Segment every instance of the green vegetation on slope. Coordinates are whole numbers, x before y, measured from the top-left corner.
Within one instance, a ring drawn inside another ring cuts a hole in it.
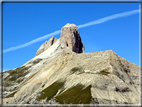
[[[16,68],[17,69],[7,71],[8,74],[9,72],[9,74],[3,81],[3,86],[6,87],[12,86],[13,81],[15,83],[19,83],[23,81],[23,78],[25,76],[30,72],[26,71],[31,67],[27,67],[23,66],[22,67]],[[20,78],[21,76],[22,78]]]
[[[106,75],[110,74],[110,72],[105,71],[107,70],[103,70],[101,71],[97,74]]]
[[[50,86],[46,88],[42,91],[40,96],[35,99],[39,101],[46,98],[46,102],[47,101],[54,97],[60,88],[62,88],[64,84],[64,82],[54,82],[54,83],[50,85]]]
[[[40,62],[42,59],[39,58],[35,60],[31,63],[34,65]]]
[[[5,97],[6,98],[13,97],[14,95],[17,91],[14,92]]]
[[[15,68],[17,69],[7,71],[8,74],[9,72],[9,74],[3,81],[3,86],[6,87],[12,86],[12,85],[16,83],[20,83],[24,80],[24,76],[25,76],[30,72],[28,71],[27,71],[31,66],[27,67],[26,66],[22,66],[18,68]],[[37,59],[32,62],[29,63],[32,63],[32,66],[36,64],[40,62],[42,59]]]
[[[76,73],[80,74],[84,72],[81,67],[75,67],[70,70],[70,71],[72,74]]]
[[[90,104],[91,100],[91,91],[90,90],[91,86],[89,86],[84,89],[83,88],[84,86],[80,84],[79,84],[74,87],[69,89],[63,93],[55,97],[57,102],[59,102],[61,104]]]

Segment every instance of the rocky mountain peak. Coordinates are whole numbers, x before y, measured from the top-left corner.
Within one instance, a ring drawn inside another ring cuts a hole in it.
[[[70,49],[74,52],[79,53],[84,53],[84,45],[81,39],[78,29],[78,27],[74,24],[67,23],[66,25],[61,28],[61,32],[59,42],[60,40],[59,44],[61,47],[61,49],[65,49],[66,48]],[[55,43],[58,39],[53,36],[54,37],[52,37],[47,41],[41,45],[39,49],[37,50],[36,55],[37,56],[45,51]]]
[[[37,50],[36,55],[36,56],[42,53],[54,44],[58,39],[56,38],[54,38],[54,36],[50,38],[49,41],[47,41],[41,45],[39,49]]]
[[[111,50],[104,51],[100,51],[89,53],[77,54],[75,53],[80,53],[84,52],[84,46],[81,39],[77,26],[73,24],[66,24],[61,30],[61,34],[59,39],[52,37],[50,39],[40,46],[35,57],[20,67],[6,71],[2,73],[2,78],[0,75],[0,79],[3,79],[3,104],[53,104],[57,105],[62,106],[62,104],[69,104],[69,106],[74,106],[71,104],[80,104],[83,106],[82,104],[92,104],[102,106],[98,104],[112,104],[117,106],[119,104],[123,104],[127,106],[126,104],[134,104],[136,105],[140,103],[140,74],[139,76],[140,71],[140,67],[134,64],[119,56]]]
[[[67,23],[64,27],[63,25],[63,29],[67,29],[70,28],[78,30],[78,27],[74,24]]]
[[[66,25],[62,27],[60,37],[60,43],[62,48],[69,47],[73,52],[80,53],[84,53],[84,44],[83,44],[79,33],[78,28],[75,24],[68,24],[70,23],[66,24]]]

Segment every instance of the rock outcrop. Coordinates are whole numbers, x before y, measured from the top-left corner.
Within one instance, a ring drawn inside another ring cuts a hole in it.
[[[59,41],[60,39],[60,43],[59,43],[61,47],[61,49],[68,48],[72,50],[73,52],[80,53],[84,53],[85,47],[84,49],[84,45],[79,34],[79,32],[77,26],[74,24],[68,24],[70,23],[66,24],[63,28],[62,26],[61,33]],[[50,38],[48,42],[47,40],[44,44],[42,44],[38,50],[37,49],[36,56],[37,56],[42,53],[54,44],[58,39],[53,37]]]
[[[54,36],[50,38],[49,41],[47,41],[41,45],[39,49],[37,50],[36,55],[36,56],[42,53],[54,44],[58,39],[56,38],[54,38]]]
[[[73,52],[80,53],[84,53],[84,44],[83,44],[80,36],[79,33],[77,26],[74,24],[68,24],[70,23],[67,24],[63,27],[62,27],[61,31],[60,40],[62,48],[67,47],[69,47]]]

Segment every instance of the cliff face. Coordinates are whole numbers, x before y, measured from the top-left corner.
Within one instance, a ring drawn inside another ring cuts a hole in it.
[[[62,47],[69,47],[73,52],[80,53],[84,53],[84,44],[83,44],[80,36],[79,33],[77,26],[73,24],[66,24],[63,28],[62,26],[60,38],[60,42]]]
[[[120,57],[114,52],[112,50],[95,52],[91,53],[84,53],[84,47],[81,39],[75,39],[80,38],[77,27],[71,28],[67,28],[73,25],[67,27],[63,27],[61,33],[61,37],[47,49],[26,63],[22,66],[16,69],[11,70],[3,72],[3,98],[4,96],[3,103],[6,104],[65,104],[123,104],[140,104],[139,94],[140,95],[139,77],[140,67]],[[75,35],[79,35],[76,38]],[[81,46],[78,44],[82,44]]]

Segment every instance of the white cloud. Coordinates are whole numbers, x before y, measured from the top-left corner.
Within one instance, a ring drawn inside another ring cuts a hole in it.
[[[87,27],[89,26],[98,24],[103,23],[110,20],[118,18],[132,15],[140,12],[140,10],[138,9],[136,10],[134,10],[121,13],[117,14],[116,14],[102,18],[94,21],[89,22],[84,24],[78,25],[78,28],[82,28]],[[60,34],[61,30],[58,30],[54,32],[38,38],[24,44],[18,46],[7,48],[9,49],[4,49],[3,52],[4,53],[20,49],[21,48],[22,48],[26,47],[35,43],[46,39],[52,36],[54,36],[58,34]]]

